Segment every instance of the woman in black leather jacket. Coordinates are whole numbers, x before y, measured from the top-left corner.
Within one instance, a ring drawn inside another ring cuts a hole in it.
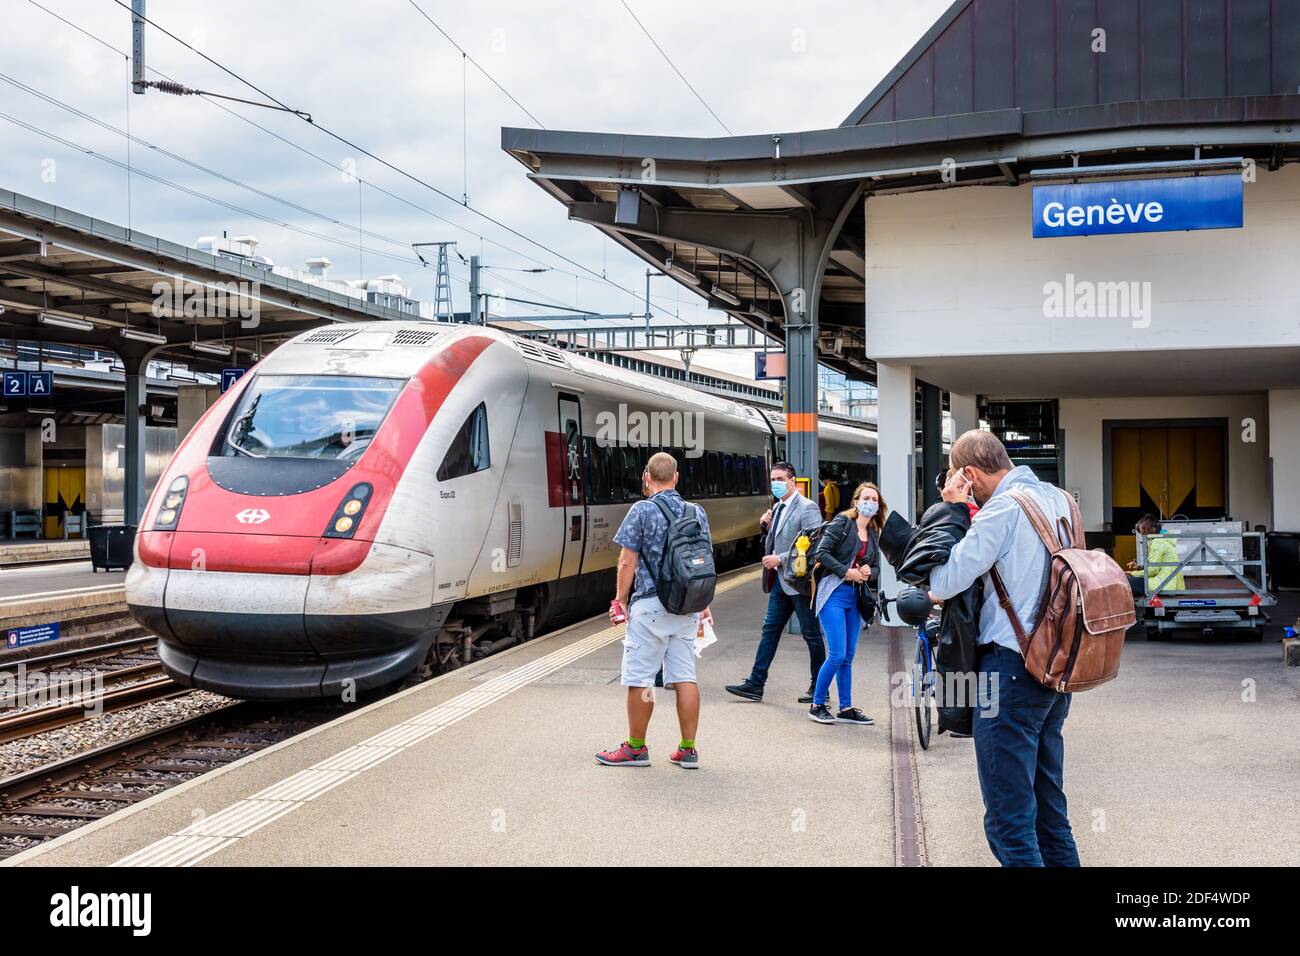
[[[877,487],[871,483],[861,483],[854,492],[850,507],[825,526],[814,553],[814,579],[813,608],[818,617],[826,647],[826,658],[816,679],[809,718],[820,723],[870,724],[874,721],[851,704],[852,663],[859,635],[864,622],[859,602],[859,590],[879,574],[878,536],[888,511]],[[834,716],[827,705],[832,678],[836,682],[840,710]]]

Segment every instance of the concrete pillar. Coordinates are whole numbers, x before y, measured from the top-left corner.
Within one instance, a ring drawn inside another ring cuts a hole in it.
[[[192,429],[207,410],[219,399],[221,392],[218,386],[192,385],[180,385],[177,390],[177,439],[178,445]]]
[[[979,427],[978,409],[975,395],[963,395],[955,393],[949,393],[950,412],[953,424],[953,436],[954,440],[965,432]]]
[[[922,410],[922,457],[921,488],[923,503],[927,508],[941,498],[934,478],[944,467],[944,455],[942,445],[942,394],[938,387],[929,383],[921,382]]]
[[[1300,474],[1300,389],[1275,389],[1268,392],[1268,438],[1271,469],[1269,487],[1271,501],[1269,527],[1273,531],[1300,532],[1300,500],[1295,493]]]
[[[124,524],[138,524],[146,503],[145,482],[145,418],[147,361],[124,355],[125,377],[124,415],[125,420],[124,505]]]
[[[889,507],[911,523],[915,520],[914,503],[916,495],[914,453],[915,415],[915,377],[911,365],[898,365],[879,362],[877,383],[879,406],[878,446],[880,486],[883,496]],[[901,587],[888,561],[882,561],[880,586],[882,595],[894,596]],[[892,614],[888,622],[891,626],[906,626]]]
[[[789,311],[786,329],[787,377],[786,384],[787,408],[787,431],[786,457],[796,468],[798,477],[810,478],[809,497],[815,500],[819,494],[817,432],[818,386],[816,338],[816,308],[815,301],[807,303],[807,312],[801,316]]]

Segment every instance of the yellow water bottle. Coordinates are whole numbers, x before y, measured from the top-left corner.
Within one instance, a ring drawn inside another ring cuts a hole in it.
[[[808,563],[807,552],[810,545],[810,539],[805,535],[801,534],[795,541],[795,545],[796,555],[793,564],[793,575],[798,578],[806,577],[808,570]]]

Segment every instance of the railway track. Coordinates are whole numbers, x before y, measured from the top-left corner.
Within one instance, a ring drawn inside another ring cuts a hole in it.
[[[191,692],[168,678],[156,656],[156,638],[146,635],[99,646],[65,651],[23,661],[25,676],[20,680],[17,664],[7,665],[3,670],[14,677],[16,690],[0,698],[0,744],[22,739],[117,711]]]
[[[270,746],[338,716],[350,706],[334,702],[291,705],[239,702],[208,713],[182,720],[4,779],[0,779],[0,859],[7,858],[123,809],[180,784]]]

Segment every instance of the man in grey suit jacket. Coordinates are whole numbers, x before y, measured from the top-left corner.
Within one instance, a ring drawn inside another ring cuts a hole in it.
[[[726,691],[745,699],[761,701],[770,666],[775,656],[781,635],[793,613],[798,616],[801,631],[809,652],[811,678],[808,691],[798,699],[800,703],[811,702],[814,682],[825,658],[825,650],[818,622],[807,597],[799,594],[791,582],[793,575],[786,558],[798,535],[816,529],[823,521],[818,503],[803,496],[795,483],[795,469],[789,462],[777,462],[770,471],[773,496],[779,500],[763,517],[760,525],[765,534],[763,565],[764,569],[764,588],[769,592],[769,603],[753,668],[749,677],[740,683],[726,686]]]

